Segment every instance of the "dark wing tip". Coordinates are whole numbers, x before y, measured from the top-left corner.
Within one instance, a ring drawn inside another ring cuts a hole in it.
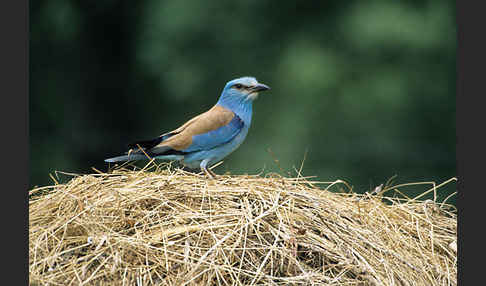
[[[145,140],[141,141],[133,142],[134,143],[127,144],[128,149],[132,149],[137,150],[139,149],[139,145],[142,149],[150,149],[154,147],[160,143],[164,139],[162,136],[154,139]]]

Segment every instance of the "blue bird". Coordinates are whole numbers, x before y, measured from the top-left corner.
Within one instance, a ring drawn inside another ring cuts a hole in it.
[[[240,146],[246,137],[251,124],[252,112],[252,103],[258,96],[259,92],[270,89],[267,85],[260,83],[253,77],[242,77],[230,81],[226,84],[217,103],[209,110],[191,119],[175,130],[165,133],[154,139],[136,142],[128,145],[129,151],[124,155],[107,159],[104,162],[134,161],[153,158],[165,160],[179,160],[185,166],[194,169],[199,167],[205,174],[214,178],[215,174],[207,168],[220,161]]]

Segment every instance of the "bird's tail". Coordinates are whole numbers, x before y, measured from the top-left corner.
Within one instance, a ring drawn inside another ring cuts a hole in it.
[[[123,155],[106,159],[103,161],[113,163],[113,162],[132,161],[143,160],[147,160],[150,158],[143,154],[131,154],[127,155]]]
[[[124,155],[106,159],[103,161],[111,163],[126,161],[127,161],[147,160],[152,159],[143,154],[130,154],[128,155]],[[154,156],[153,158],[157,159],[166,160],[181,160],[185,157],[182,155],[165,155],[161,156]]]

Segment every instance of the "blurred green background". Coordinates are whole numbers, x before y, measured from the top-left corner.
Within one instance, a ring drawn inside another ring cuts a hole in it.
[[[252,126],[244,144],[214,170],[218,173],[229,171],[233,174],[278,172],[283,175],[295,174],[294,167],[299,169],[304,158],[303,174],[324,181],[343,179],[353,185],[356,192],[365,192],[397,174],[396,183],[427,181],[439,183],[456,175],[455,133],[456,49],[455,1],[436,0],[424,1],[355,0],[341,1],[120,1],[85,1],[51,0],[30,2],[30,143],[31,187],[52,184],[49,174],[56,170],[77,173],[91,173],[91,166],[106,172],[105,158],[123,153],[127,143],[156,136],[177,127],[191,117],[210,108],[216,102],[225,83],[233,78],[250,75],[273,88],[255,100]],[[449,184],[441,197],[455,191],[455,184]]]

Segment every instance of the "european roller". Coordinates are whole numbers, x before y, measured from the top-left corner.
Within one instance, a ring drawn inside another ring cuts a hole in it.
[[[270,89],[267,85],[260,83],[253,77],[242,77],[230,81],[226,84],[216,104],[209,110],[191,119],[175,130],[163,134],[154,139],[136,142],[128,145],[129,151],[124,155],[107,159],[104,162],[111,162],[145,160],[152,158],[166,160],[179,160],[183,165],[193,169],[199,168],[207,175],[214,178],[215,174],[208,168],[223,159],[239,147],[246,138],[252,120],[252,103],[258,96],[259,92]]]

